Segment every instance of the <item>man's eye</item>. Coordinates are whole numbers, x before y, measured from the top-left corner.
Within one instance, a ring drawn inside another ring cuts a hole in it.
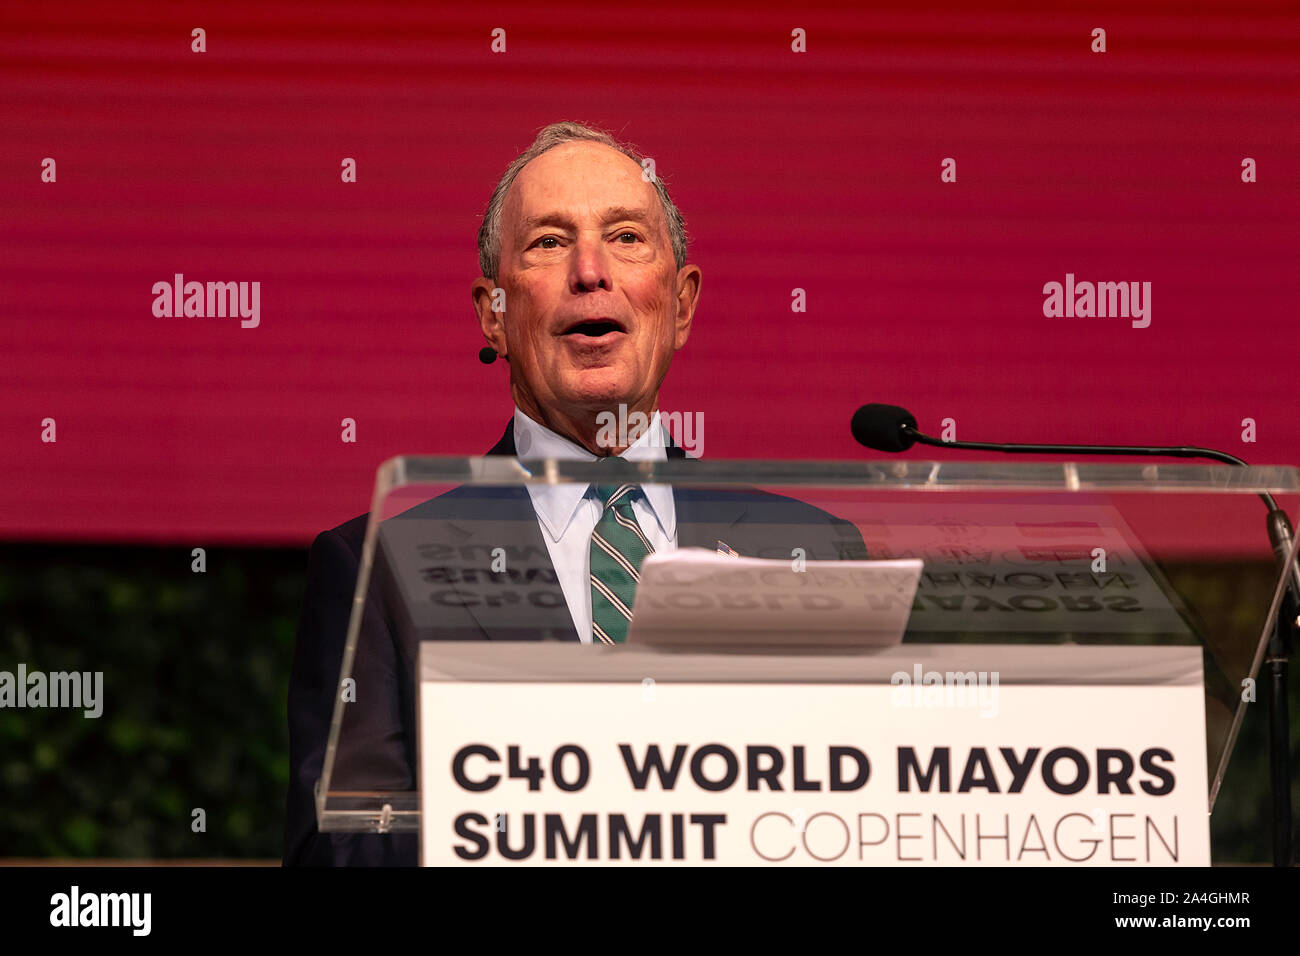
[[[630,237],[632,241],[639,241],[639,237],[635,233],[631,232],[625,232],[620,234],[617,238],[620,240],[624,239],[626,237]]]
[[[558,238],[551,236],[546,236],[536,242],[535,245],[548,249],[556,248],[558,244]],[[545,245],[548,243],[552,243],[556,245]]]

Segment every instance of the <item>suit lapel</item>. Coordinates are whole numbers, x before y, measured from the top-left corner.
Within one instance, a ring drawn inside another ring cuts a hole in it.
[[[450,519],[447,523],[450,539],[456,541],[458,553],[474,556],[457,577],[461,603],[489,640],[516,640],[536,638],[577,642],[579,638],[553,565],[526,486],[484,488],[482,494],[472,494],[471,510],[480,516],[469,520]],[[494,554],[505,553],[505,572],[492,572]]]
[[[516,456],[516,449],[513,432],[513,419],[507,422],[503,437],[486,453],[490,456],[495,455],[499,455]]]
[[[743,502],[715,491],[700,490],[688,488],[674,488],[674,505],[676,510],[678,548],[699,547],[714,551],[722,543],[740,549],[736,540],[746,510]]]

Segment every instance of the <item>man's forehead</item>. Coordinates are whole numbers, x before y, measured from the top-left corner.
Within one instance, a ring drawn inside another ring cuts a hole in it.
[[[506,203],[509,219],[523,228],[564,216],[597,216],[601,218],[639,218],[655,223],[662,213],[655,190],[641,175],[641,167],[628,156],[603,144],[577,141],[557,147],[529,162],[521,171],[511,187]]]

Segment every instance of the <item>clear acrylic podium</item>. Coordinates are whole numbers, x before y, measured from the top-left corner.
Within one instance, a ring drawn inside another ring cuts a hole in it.
[[[325,760],[315,799],[321,831],[398,832],[419,829],[414,700],[420,641],[576,641],[572,618],[532,501],[547,488],[575,508],[591,482],[671,486],[677,544],[787,559],[806,543],[807,559],[922,558],[924,567],[903,644],[1188,645],[1202,648],[1210,811],[1214,806],[1247,707],[1264,705],[1264,688],[1252,690],[1285,593],[1283,566],[1271,551],[1260,494],[1271,493],[1295,525],[1300,498],[1300,472],[1296,468],[1093,463],[876,461],[846,462],[671,460],[649,463],[398,456],[378,469]],[[590,647],[591,653],[620,653],[620,648]]]

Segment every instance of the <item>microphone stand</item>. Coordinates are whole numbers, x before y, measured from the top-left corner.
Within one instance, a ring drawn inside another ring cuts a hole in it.
[[[1300,569],[1295,561],[1290,560],[1293,532],[1289,519],[1269,492],[1259,495],[1268,509],[1267,528],[1274,555],[1286,564],[1287,585],[1266,650],[1265,663],[1269,688],[1268,708],[1273,837],[1273,863],[1276,868],[1293,866],[1292,811],[1290,788],[1290,731],[1288,707],[1288,674],[1293,635],[1300,630]],[[1000,452],[1065,455],[1123,455],[1161,457],[1205,458],[1239,466],[1247,466],[1245,460],[1221,451],[1193,446],[1115,446],[997,443],[943,440],[920,432],[911,422],[905,420],[898,427],[906,448],[916,443],[938,447]]]

